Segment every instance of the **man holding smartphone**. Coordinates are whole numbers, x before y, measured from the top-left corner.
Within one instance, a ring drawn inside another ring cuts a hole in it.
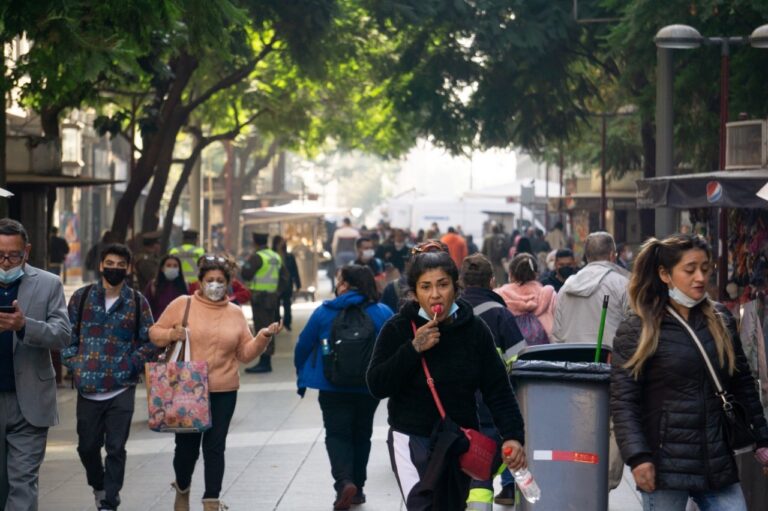
[[[48,428],[58,423],[55,374],[50,355],[50,349],[63,349],[69,342],[70,330],[62,284],[59,277],[26,264],[31,248],[25,228],[18,221],[2,218],[0,225],[0,410],[0,509],[13,510],[36,510],[38,499],[38,474],[45,452]]]

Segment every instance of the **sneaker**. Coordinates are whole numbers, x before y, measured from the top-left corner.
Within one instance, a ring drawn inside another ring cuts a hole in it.
[[[494,498],[494,502],[499,505],[508,506],[514,506],[515,502],[515,484],[508,484],[510,485],[503,486],[501,490]]]
[[[362,487],[360,487],[355,495],[352,499],[352,505],[360,505],[366,503],[366,496],[363,491]]]
[[[102,489],[103,490],[93,490],[93,492],[95,500],[95,506],[97,510],[101,507],[102,500],[104,500],[106,496],[106,492]]]
[[[352,502],[358,491],[357,487],[352,483],[348,481],[337,494],[337,497],[334,503],[333,510],[349,510],[352,504]]]

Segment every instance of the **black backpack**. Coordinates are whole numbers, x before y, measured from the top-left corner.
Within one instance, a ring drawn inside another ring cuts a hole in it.
[[[365,374],[371,358],[376,338],[376,332],[374,323],[364,309],[364,304],[356,304],[343,309],[336,317],[331,328],[331,336],[328,341],[330,345],[330,354],[323,355],[324,375],[330,383],[340,386],[366,386]]]

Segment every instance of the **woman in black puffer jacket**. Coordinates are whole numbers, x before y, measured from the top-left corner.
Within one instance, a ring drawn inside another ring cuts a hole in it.
[[[733,319],[725,308],[709,299],[705,289],[711,265],[711,250],[701,237],[677,234],[663,240],[650,239],[643,247],[635,262],[634,272],[629,287],[630,302],[634,313],[619,326],[614,342],[611,405],[616,436],[624,461],[631,466],[636,483],[642,493],[644,509],[685,510],[689,498],[694,499],[702,510],[747,511],[734,458],[723,436],[722,402],[716,395],[703,359],[685,329],[665,310],[668,304],[689,323],[704,346],[725,388],[745,406],[756,435],[758,460],[768,467],[768,428]]]
[[[481,319],[474,316],[472,307],[464,300],[456,300],[458,288],[458,269],[442,243],[430,241],[417,246],[408,270],[408,284],[414,291],[416,300],[406,304],[383,327],[377,340],[367,374],[367,383],[372,396],[389,399],[388,405],[390,430],[388,439],[391,461],[408,511],[452,511],[465,509],[471,479],[459,469],[458,456],[468,447],[456,425],[477,430],[478,420],[475,393],[479,389],[504,443],[499,448],[499,456],[512,470],[526,466],[523,421],[502,360],[497,351],[490,331]],[[426,361],[449,421],[441,421],[421,364],[422,356]],[[452,438],[447,454],[439,448]]]

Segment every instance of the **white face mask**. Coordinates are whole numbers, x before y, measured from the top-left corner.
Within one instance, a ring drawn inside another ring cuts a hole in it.
[[[361,257],[362,261],[368,261],[372,259],[374,257],[375,253],[374,249],[365,249],[367,250],[363,250]]]
[[[225,284],[217,282],[209,282],[205,283],[204,292],[205,296],[212,301],[219,301],[224,297],[226,292],[226,288]]]
[[[674,301],[680,305],[689,309],[694,307],[702,302],[708,298],[708,294],[706,293],[700,299],[696,300],[690,297],[683,292],[676,288],[669,288],[669,297]]]
[[[179,273],[179,268],[177,267],[166,267],[168,268],[164,268],[163,273],[166,279],[170,281],[174,280],[178,277]]]

